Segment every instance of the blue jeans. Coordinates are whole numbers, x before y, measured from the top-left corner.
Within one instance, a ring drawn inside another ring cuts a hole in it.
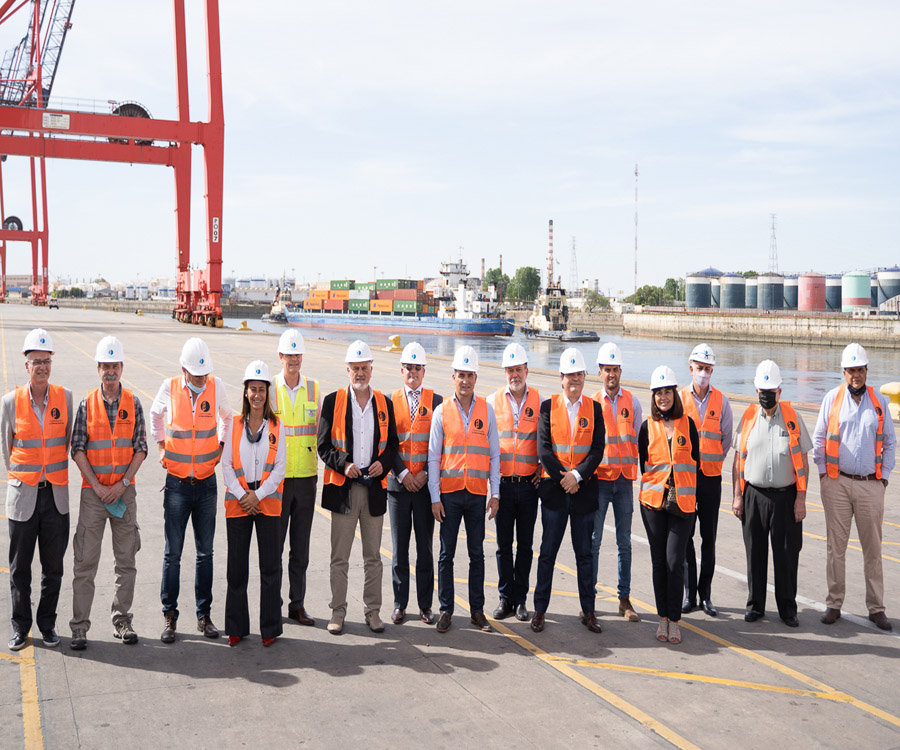
[[[593,527],[594,513],[569,514],[570,499],[567,495],[565,507],[557,510],[541,505],[543,534],[538,562],[537,578],[534,596],[534,612],[546,613],[550,600],[555,562],[568,524],[571,518],[571,538],[576,560],[576,567],[579,598],[582,612],[589,613],[594,611],[595,597],[590,579],[591,565],[591,535]]]
[[[441,612],[454,613],[454,561],[460,524],[465,523],[469,561],[468,590],[470,610],[472,614],[483,612],[485,599],[484,592],[484,562],[483,543],[485,532],[485,520],[486,498],[466,491],[440,494],[445,516],[440,529],[440,538],[441,544],[438,569],[438,596]]]
[[[213,547],[217,502],[217,486],[215,474],[193,485],[183,481],[171,474],[167,474],[164,493],[164,523],[165,547],[161,587],[162,612],[174,611],[177,619],[178,614],[177,603],[180,590],[181,559],[188,519],[192,520],[196,553],[195,586],[196,612],[198,619],[210,614],[212,599],[213,565]]]
[[[435,521],[427,486],[418,492],[388,492],[388,501],[393,547],[392,580],[395,608],[406,610],[409,601],[410,573],[409,548],[413,528],[415,531],[416,555],[416,579],[417,601],[420,611],[432,609],[434,586],[433,536]]]
[[[611,503],[613,508],[618,556],[618,573],[617,592],[619,598],[630,597],[630,589],[632,553],[631,533],[634,504],[633,497],[633,482],[621,475],[618,479],[610,481],[599,480],[599,506],[594,515],[594,524],[592,538],[592,569],[594,586],[598,579],[598,561],[607,511]]]
[[[498,585],[499,597],[506,600],[514,606],[526,603],[533,557],[533,537],[538,507],[538,498],[537,489],[530,481],[521,483],[501,482],[500,489],[499,508],[496,516]],[[514,534],[516,539],[516,549],[515,560],[513,554],[513,542]]]

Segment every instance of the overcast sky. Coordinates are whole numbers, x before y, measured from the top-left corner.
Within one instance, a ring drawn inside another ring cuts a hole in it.
[[[900,263],[900,3],[892,2],[601,2],[459,1],[452,3],[221,1],[226,128],[226,178],[222,233],[225,275],[278,275],[293,268],[299,280],[387,277],[434,275],[441,261],[462,256],[476,274],[484,257],[488,267],[546,266],[547,221],[554,219],[559,273],[568,285],[574,236],[580,278],[598,278],[604,290],[630,292],[634,284],[634,167],[639,164],[638,284],[657,283],[712,264],[725,271],[768,268],[771,212],[777,214],[779,270],[835,272]],[[114,281],[175,274],[173,177],[169,168],[55,161],[48,164],[51,279],[101,274]],[[137,100],[159,118],[175,117],[172,17],[168,1],[143,4],[97,0],[77,3],[51,99]],[[192,120],[206,118],[203,16],[196,10],[189,20],[192,72]],[[10,158],[4,166],[6,214],[30,215],[24,160]],[[194,258],[205,258],[202,158],[195,157]],[[22,16],[0,27],[0,47],[11,48],[26,30]],[[25,244],[9,248],[8,273],[30,270]]]

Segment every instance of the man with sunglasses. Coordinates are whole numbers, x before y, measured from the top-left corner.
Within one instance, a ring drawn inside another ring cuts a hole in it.
[[[23,649],[33,622],[31,598],[32,564],[36,543],[39,548],[42,575],[40,598],[35,619],[46,647],[58,647],[60,640],[56,632],[57,607],[69,534],[68,449],[72,431],[72,395],[70,390],[50,383],[53,348],[52,338],[46,330],[38,328],[26,334],[23,351],[29,382],[6,394],[0,404],[0,450],[9,475],[6,506],[6,514],[9,520],[9,559],[13,633],[8,644],[11,651]]]

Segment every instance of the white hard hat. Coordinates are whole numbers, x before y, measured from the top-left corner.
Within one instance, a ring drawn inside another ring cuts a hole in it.
[[[654,370],[651,376],[650,385],[650,389],[654,390],[667,387],[678,387],[677,378],[674,371],[667,366],[661,365]]]
[[[356,363],[374,361],[369,347],[366,343],[360,340],[355,340],[347,349],[345,359],[345,363]]]
[[[411,342],[404,347],[400,360],[401,364],[418,364],[425,366],[427,363],[426,353],[423,347],[418,342]]]
[[[261,360],[253,360],[245,369],[243,380],[244,383],[255,380],[259,381],[263,381],[271,384],[272,380],[270,376],[270,372],[267,364]]]
[[[841,368],[851,368],[864,366],[868,366],[868,359],[865,349],[857,343],[850,343],[843,351],[841,361]]]
[[[456,350],[452,363],[452,369],[458,371],[464,371],[477,373],[479,369],[479,361],[477,352],[472,346],[463,346]]]
[[[526,350],[519,343],[510,343],[505,349],[502,356],[502,367],[505,368],[528,364],[528,356]]]
[[[29,351],[45,351],[53,353],[54,349],[52,339],[49,333],[45,329],[37,328],[30,331],[25,338],[22,351],[25,353]]]
[[[125,360],[124,349],[120,341],[115,336],[106,336],[100,340],[96,348],[95,359],[96,363],[111,363],[120,362],[124,363]]]
[[[559,368],[560,373],[565,374],[571,374],[581,372],[586,372],[586,366],[584,358],[580,350],[573,348],[568,348],[561,354]]]
[[[597,366],[610,365],[617,365],[621,367],[623,363],[622,353],[619,347],[614,342],[608,342],[600,347],[597,356]]]
[[[194,376],[209,375],[213,370],[213,365],[207,344],[201,338],[190,338],[184,344],[179,362],[182,367]]]
[[[303,335],[295,328],[291,328],[283,332],[279,340],[278,349],[278,354],[305,354],[305,345]]]
[[[694,347],[690,355],[689,360],[714,366],[717,363],[713,349],[707,343],[702,343]]]
[[[753,385],[760,390],[773,390],[779,388],[783,382],[779,367],[773,360],[764,360],[757,367]]]

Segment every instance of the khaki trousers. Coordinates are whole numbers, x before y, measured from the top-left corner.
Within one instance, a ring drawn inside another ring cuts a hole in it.
[[[126,505],[126,512],[121,519],[110,514],[92,489],[82,487],[78,523],[73,542],[74,557],[73,574],[73,616],[70,622],[71,629],[91,629],[90,615],[95,589],[95,579],[100,559],[103,537],[107,521],[110,525],[115,563],[115,587],[111,610],[113,625],[124,620],[130,623],[132,618],[131,609],[134,596],[136,574],[135,557],[140,548],[140,533],[136,518],[136,487],[132,484],[126,488],[122,497]]]
[[[834,479],[826,475],[821,481],[821,496],[824,508],[827,533],[827,547],[826,578],[828,590],[825,606],[841,610],[845,594],[845,556],[851,529],[851,519],[855,518],[856,525],[863,556],[866,591],[866,605],[870,614],[885,611],[882,562],[882,529],[885,487],[880,480],[854,480],[841,475]]]
[[[364,568],[364,587],[363,592],[364,614],[379,613],[382,602],[382,582],[383,564],[380,552],[384,516],[373,516],[369,513],[367,488],[356,482],[351,482],[349,498],[351,507],[349,515],[332,511],[330,580],[332,595],[330,606],[333,612],[346,615],[349,559],[358,522],[361,537]]]

